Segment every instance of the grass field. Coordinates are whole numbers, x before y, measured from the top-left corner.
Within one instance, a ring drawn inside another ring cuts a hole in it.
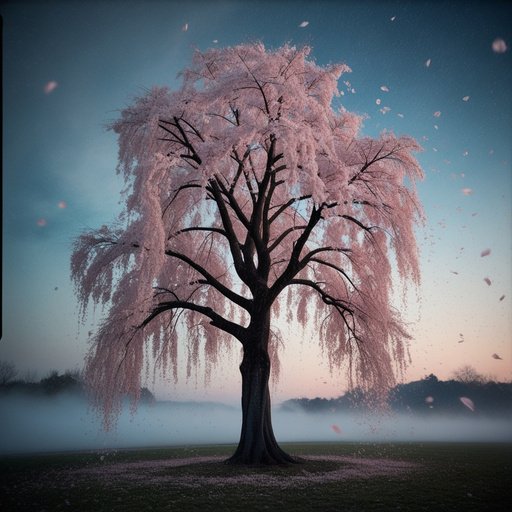
[[[176,511],[262,511],[267,510],[303,512],[310,511],[507,511],[512,503],[512,444],[472,443],[367,443],[327,443],[283,445],[289,453],[305,458],[303,463],[287,467],[251,468],[226,466],[220,462],[234,451],[234,447],[225,445],[77,453],[1,457],[0,462],[0,510],[5,511]]]

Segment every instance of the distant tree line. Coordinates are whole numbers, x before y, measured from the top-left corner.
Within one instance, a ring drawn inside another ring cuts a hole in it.
[[[79,371],[66,370],[63,374],[55,370],[51,371],[47,376],[37,381],[31,378],[19,378],[17,368],[11,363],[0,360],[0,397],[12,394],[20,394],[33,396],[46,397],[64,394],[85,398],[86,392],[85,384]],[[154,402],[155,398],[151,391],[144,386],[141,390],[141,396],[140,400],[144,403]]]
[[[475,372],[471,367],[467,367],[454,373],[454,379],[442,381],[432,374],[420,380],[398,385],[391,389],[388,396],[388,403],[391,411],[409,414],[438,415],[457,414],[474,415],[503,415],[512,416],[512,383],[489,380]],[[357,388],[337,398],[330,399],[322,398],[310,399],[306,398],[294,399],[284,402],[281,407],[285,410],[302,410],[312,413],[332,413],[371,410],[374,401],[371,395]]]

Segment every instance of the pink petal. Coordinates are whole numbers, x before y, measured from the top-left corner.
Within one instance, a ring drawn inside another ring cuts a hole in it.
[[[331,424],[331,429],[338,435],[342,433],[342,431],[340,427],[338,425],[334,424],[332,426]]]
[[[466,397],[459,397],[460,401],[469,409],[474,412],[475,411],[475,407],[473,402],[470,398]]]
[[[441,111],[438,111],[434,112],[433,116],[439,118],[441,115]]]
[[[59,201],[58,205],[56,206],[61,209],[65,209],[67,207],[67,203],[64,201]]]
[[[508,50],[508,46],[504,40],[500,38],[497,38],[493,41],[492,46],[492,50],[496,53],[504,53]]]
[[[49,94],[53,92],[58,86],[58,83],[55,81],[50,81],[44,86],[44,90],[45,94]]]

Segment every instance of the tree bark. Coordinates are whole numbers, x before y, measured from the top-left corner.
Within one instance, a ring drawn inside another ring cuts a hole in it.
[[[269,387],[270,368],[271,364],[268,352],[268,343],[270,332],[270,317],[268,313],[262,322],[254,321],[250,323],[255,327],[250,329],[252,333],[244,343],[243,358],[240,368],[242,379],[242,426],[239,444],[233,456],[225,462],[229,464],[264,465],[287,464],[298,462],[280,448],[274,436],[271,419],[271,407]]]

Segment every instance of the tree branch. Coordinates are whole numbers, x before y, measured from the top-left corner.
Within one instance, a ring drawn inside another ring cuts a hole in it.
[[[187,256],[177,252],[169,250],[165,251],[166,256],[174,257],[182,261],[198,272],[200,274],[206,279],[207,283],[214,287],[218,291],[232,302],[249,311],[251,308],[251,301],[248,299],[236,293],[224,285],[216,278],[200,265]]]
[[[206,306],[202,306],[185,300],[176,300],[172,301],[163,302],[154,307],[152,311],[149,315],[137,328],[142,328],[147,325],[155,318],[166,311],[177,309],[186,309],[200,313],[210,318],[210,323],[214,326],[232,335],[237,339],[242,342],[244,336],[245,328],[237,324],[226,319],[220,315],[211,308]]]

